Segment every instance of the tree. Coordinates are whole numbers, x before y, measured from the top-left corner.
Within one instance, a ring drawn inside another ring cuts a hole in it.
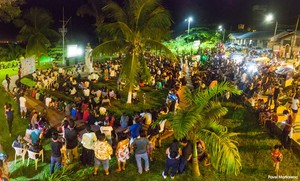
[[[104,22],[104,18],[105,18],[102,10],[103,6],[108,2],[105,0],[87,0],[88,2],[88,4],[85,4],[79,7],[79,9],[77,11],[77,15],[82,17],[87,16],[85,15],[91,16],[95,18],[95,25],[96,27],[100,27]]]
[[[49,28],[52,22],[53,24],[53,20],[51,16],[46,10],[36,7],[30,9],[23,14],[22,19],[18,19],[14,21],[15,25],[19,28],[20,28],[19,34],[17,38],[19,40],[27,43],[26,48],[26,57],[35,56],[36,59],[38,59],[43,55],[47,55],[47,50],[51,43],[50,44],[50,39],[58,38],[60,35],[55,31]]]
[[[173,52],[180,52],[184,51],[185,52],[189,52],[193,48],[193,52],[197,52],[200,48],[202,49],[211,48],[215,47],[217,43],[221,41],[222,36],[221,36],[220,32],[218,32],[211,26],[207,26],[209,27],[198,27],[190,29],[190,33],[188,34],[183,34],[175,38],[175,39],[165,43]],[[199,47],[194,47],[194,41],[199,39],[201,43]]]
[[[123,61],[121,75],[124,78],[129,82],[129,86],[127,103],[131,103],[132,92],[133,86],[136,82],[139,68],[144,67],[142,61],[143,57],[143,53],[146,49],[146,47],[164,49],[166,53],[175,58],[171,52],[166,46],[162,44],[161,39],[168,34],[171,23],[170,15],[168,11],[161,5],[159,0],[126,0],[123,9],[117,3],[110,1],[103,9],[107,19],[112,21],[102,27],[107,36],[104,42],[96,47],[93,51],[93,56],[96,56],[100,53],[112,53],[124,51],[126,55],[125,61]]]
[[[235,134],[228,133],[226,127],[222,126],[220,122],[221,118],[227,113],[227,108],[223,107],[217,100],[217,96],[226,93],[227,91],[234,94],[240,94],[241,92],[231,85],[227,83],[222,83],[212,88],[202,91],[197,91],[193,94],[186,88],[184,93],[186,105],[185,109],[180,109],[177,113],[170,116],[171,125],[175,132],[175,137],[178,139],[186,138],[192,141],[193,145],[193,153],[192,157],[193,165],[193,172],[196,176],[200,176],[200,172],[198,163],[197,146],[197,141],[201,139],[205,142],[207,149],[211,155],[211,162],[213,167],[218,170],[227,174],[233,173],[238,174],[241,168],[241,162],[236,143],[232,138]]]
[[[2,21],[6,23],[11,21],[15,18],[19,16],[21,13],[20,5],[21,5],[25,2],[22,0],[1,0],[0,3],[0,21]]]
[[[101,29],[101,28],[104,22],[104,18],[105,18],[104,14],[102,10],[103,6],[107,3],[107,0],[87,0],[88,2],[88,4],[85,4],[79,7],[79,8],[77,11],[77,15],[83,17],[87,15],[87,16],[91,16],[95,18],[95,22],[94,26],[96,27],[96,31],[99,33],[102,33],[98,31]],[[101,37],[100,35],[99,38]]]

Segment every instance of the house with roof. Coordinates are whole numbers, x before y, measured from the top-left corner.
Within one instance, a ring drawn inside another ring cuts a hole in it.
[[[272,37],[270,41],[267,46],[269,48],[273,49],[273,51],[277,52],[283,57],[288,58],[292,58],[293,56],[294,55],[298,55],[300,50],[300,31],[296,31],[296,33],[295,35],[295,31],[284,31]]]
[[[230,42],[234,44],[246,46],[255,46],[263,48],[267,48],[267,46],[273,36],[273,32],[271,31],[257,31],[253,32],[235,33],[230,33],[228,36]]]

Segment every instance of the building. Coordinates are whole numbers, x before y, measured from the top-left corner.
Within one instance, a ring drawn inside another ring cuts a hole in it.
[[[230,33],[228,36],[231,43],[244,46],[254,46],[263,48],[267,48],[267,46],[273,36],[273,32],[271,31],[256,31],[254,32],[236,33]]]
[[[269,42],[267,47],[273,49],[273,51],[277,52],[281,55],[280,56],[287,58],[292,58],[296,55],[299,55],[300,47],[300,31],[297,31],[295,37],[295,31],[284,31],[271,38],[270,42]]]

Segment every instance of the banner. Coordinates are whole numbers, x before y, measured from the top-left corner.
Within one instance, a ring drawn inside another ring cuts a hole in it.
[[[22,75],[20,76],[25,76],[29,74],[32,74],[35,70],[35,62],[34,58],[25,58],[27,59],[22,59],[21,62],[21,73]]]

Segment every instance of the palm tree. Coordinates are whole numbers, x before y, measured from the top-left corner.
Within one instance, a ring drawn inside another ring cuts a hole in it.
[[[175,137],[178,139],[186,138],[192,141],[193,145],[193,153],[192,157],[193,165],[193,172],[196,176],[200,176],[197,151],[197,141],[202,140],[205,142],[207,149],[211,155],[211,162],[213,167],[218,170],[227,174],[232,173],[238,174],[241,167],[241,161],[235,140],[232,140],[233,133],[228,133],[226,127],[222,126],[220,123],[221,118],[227,113],[227,108],[223,107],[217,100],[217,96],[224,94],[228,91],[234,94],[240,94],[241,92],[231,85],[227,83],[220,83],[220,84],[211,89],[207,89],[204,91],[196,91],[195,93],[191,93],[189,89],[184,89],[184,100],[186,104],[184,109],[180,109],[176,114],[170,115],[171,125],[175,132]]]
[[[47,55],[47,50],[50,45],[51,44],[49,39],[52,38],[58,38],[60,35],[55,31],[49,28],[52,22],[53,24],[53,20],[51,16],[46,10],[36,7],[30,9],[23,14],[22,19],[18,19],[14,21],[15,25],[19,28],[20,28],[19,34],[17,38],[21,41],[27,42],[26,49],[26,57],[30,57],[33,56],[37,59],[43,55]]]
[[[126,0],[123,9],[117,3],[110,1],[103,9],[107,18],[112,21],[112,22],[104,26],[103,29],[107,34],[107,39],[93,50],[93,56],[95,56],[101,52],[104,53],[113,53],[121,51],[124,51],[126,55],[126,59],[123,63],[121,76],[129,81],[129,86],[127,103],[131,103],[131,97],[133,86],[136,83],[139,67],[146,67],[139,64],[142,60],[144,51],[146,46],[153,48],[164,49],[166,53],[174,57],[171,52],[166,46],[162,44],[161,39],[168,34],[171,23],[170,14],[164,7],[160,5],[160,0]]]
[[[18,45],[12,44],[8,44],[7,54],[7,58],[10,60],[19,60],[23,55],[24,57],[25,49]]]
[[[88,4],[85,4],[79,7],[79,8],[77,11],[77,15],[83,17],[87,15],[87,16],[91,16],[95,18],[95,26],[97,31],[101,28],[104,22],[104,18],[105,18],[104,14],[102,10],[103,6],[107,3],[107,0],[87,0],[88,2]],[[101,37],[100,35],[99,38]]]
[[[6,23],[11,22],[14,18],[18,17],[21,13],[21,11],[20,7],[24,2],[24,0],[0,0],[0,22],[2,21]]]

